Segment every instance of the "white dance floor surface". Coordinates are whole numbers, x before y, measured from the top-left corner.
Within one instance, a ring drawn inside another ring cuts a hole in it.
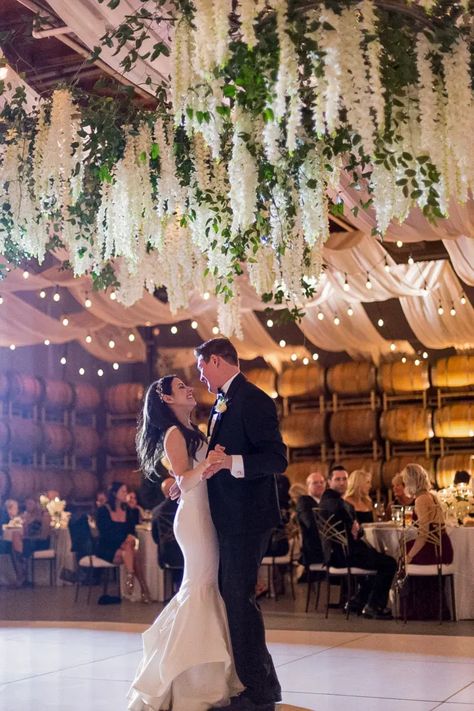
[[[448,711],[474,711],[474,639],[466,637],[320,632],[276,631],[268,631],[268,640],[283,691],[283,703],[277,706],[279,711],[428,711],[436,709]],[[40,624],[0,623],[0,711],[126,711],[125,695],[141,655],[141,625],[118,625],[103,623]]]

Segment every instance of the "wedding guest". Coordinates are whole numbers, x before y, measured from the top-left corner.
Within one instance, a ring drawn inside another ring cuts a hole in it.
[[[465,470],[457,470],[455,473],[453,480],[453,486],[457,486],[461,484],[469,485],[470,483],[471,478],[469,473]]]
[[[344,497],[345,501],[352,505],[354,509],[356,519],[360,525],[367,523],[372,523],[374,520],[374,510],[373,503],[369,495],[372,484],[372,475],[364,470],[355,470],[349,474],[347,491]]]
[[[129,489],[127,496],[127,505],[130,510],[130,517],[132,521],[134,526],[138,525],[143,519],[143,509],[139,506],[138,502],[137,493],[134,489]]]
[[[136,545],[135,528],[131,511],[127,506],[127,486],[120,482],[113,482],[110,486],[107,493],[107,503],[97,509],[96,521],[99,534],[97,549],[97,556],[117,565],[124,565],[127,573],[125,585],[127,594],[132,596],[136,576],[141,588],[141,598],[143,602],[150,602],[150,595],[144,577],[140,556]]]
[[[13,519],[18,519],[20,515],[19,506],[18,502],[14,499],[7,499],[4,504],[1,508],[0,515],[0,521],[1,525],[10,523]]]
[[[394,505],[403,506],[414,506],[414,498],[408,496],[406,492],[402,474],[398,473],[392,478],[392,488],[393,496],[392,500],[388,505],[386,511],[385,518],[387,521],[391,521],[392,512],[392,508]]]
[[[302,535],[302,553],[300,562],[306,566],[312,563],[319,563],[323,561],[323,556],[321,543],[316,524],[316,520],[313,512],[313,508],[319,505],[323,494],[327,485],[326,477],[319,471],[314,471],[309,474],[306,480],[306,494],[300,496],[296,504],[296,512]],[[299,578],[299,582],[304,582],[304,574]]]
[[[96,500],[95,502],[97,510],[100,506],[106,505],[107,501],[107,493],[103,490],[99,490],[96,495]]]
[[[296,482],[291,485],[289,490],[290,502],[290,508],[296,511],[297,502],[301,496],[306,495],[307,491],[305,485],[300,482]]]

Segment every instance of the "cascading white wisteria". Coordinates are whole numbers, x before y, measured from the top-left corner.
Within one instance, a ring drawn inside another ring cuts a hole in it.
[[[269,244],[262,244],[256,253],[254,254],[252,249],[249,249],[247,256],[247,271],[250,283],[260,298],[264,293],[269,293],[273,290],[276,278],[274,269],[275,263],[275,252]]]
[[[241,320],[241,301],[240,294],[237,292],[231,300],[225,301],[223,295],[219,294],[217,298],[217,321],[220,333],[229,338],[235,335],[235,337],[241,340],[244,338]]]
[[[437,50],[424,34],[420,33],[417,38],[416,51],[418,79],[417,83],[421,137],[421,147],[431,158],[435,165],[441,167],[442,163],[441,159],[442,151],[439,139],[440,122],[441,118],[439,112],[439,93],[433,72],[429,55]]]
[[[35,194],[43,203],[46,209],[63,209],[72,203],[71,184],[71,178],[77,162],[77,158],[74,154],[72,146],[76,131],[74,116],[77,110],[69,90],[59,89],[53,93],[52,100],[50,122],[46,125],[41,114],[38,126],[38,132],[42,132],[38,147],[40,151],[34,156],[35,170]]]
[[[384,88],[381,81],[380,68],[380,60],[382,49],[381,44],[378,38],[376,15],[374,11],[374,3],[370,0],[363,0],[360,6],[361,14],[361,26],[366,36],[370,38],[367,44],[366,53],[366,59],[368,67],[368,71],[370,104],[373,111],[376,127],[378,132],[382,131],[385,121],[385,111]]]
[[[215,56],[214,60],[216,65],[220,66],[224,64],[228,57],[229,35],[229,16],[232,10],[232,0],[214,0],[213,6],[214,26],[214,35],[211,43],[214,48]]]
[[[299,199],[304,237],[309,246],[313,246],[317,242],[323,243],[329,238],[329,225],[326,188],[326,170],[320,154],[313,148],[308,154],[299,171]]]
[[[266,121],[263,126],[261,133],[261,137],[265,155],[268,161],[274,165],[278,165],[282,160],[282,150],[280,145],[281,135],[281,127],[277,120],[273,118]],[[269,107],[275,116],[275,111],[273,106]]]
[[[341,94],[347,113],[347,119],[353,130],[361,136],[363,149],[366,155],[372,156],[374,152],[374,142],[375,124],[370,110],[371,102],[371,93],[366,71],[364,59],[361,49],[362,37],[357,12],[354,8],[342,10],[338,34],[341,47],[341,78],[340,82]]]
[[[240,33],[242,41],[250,48],[252,48],[256,45],[257,41],[254,27],[254,23],[258,14],[262,11],[265,5],[265,0],[239,0],[236,11],[239,16],[240,24]]]
[[[176,215],[167,222],[164,230],[163,247],[157,259],[157,273],[160,279],[155,282],[167,288],[168,300],[171,313],[176,314],[179,309],[187,307],[191,295],[200,285],[204,268],[202,257],[190,238],[188,228],[181,223],[180,215]]]
[[[244,231],[251,226],[255,218],[257,197],[258,171],[255,159],[248,149],[245,137],[252,134],[252,124],[250,118],[239,106],[234,106],[234,127],[232,143],[232,155],[228,165],[228,174],[230,187],[229,196],[233,216],[231,232],[235,233],[239,230]]]
[[[457,185],[456,196],[460,202],[466,202],[468,198],[468,191],[474,189],[474,170],[472,158],[472,142],[474,134],[474,107],[471,88],[470,75],[470,55],[467,43],[460,38],[454,45],[450,54],[443,56],[443,63],[446,93],[446,105],[447,141],[457,168]]]
[[[314,76],[316,96],[316,101],[313,107],[313,121],[317,135],[322,135],[324,131],[321,114],[322,111],[328,134],[333,134],[340,125],[341,77],[342,70],[341,63],[341,46],[339,40],[339,30],[340,16],[324,7],[319,18],[321,25],[326,24],[335,29],[329,30],[322,28],[315,35],[320,50],[323,54],[324,74],[321,78]],[[319,62],[319,55],[314,58],[315,65]]]
[[[300,119],[299,82],[298,61],[294,45],[288,33],[287,4],[284,0],[270,0],[275,10],[277,23],[277,33],[279,48],[279,64],[277,80],[274,88],[275,92],[274,109],[275,117],[278,121],[282,120],[286,112],[286,99],[290,99],[290,111],[292,115],[291,122],[293,127]],[[293,130],[289,138],[290,144],[287,149],[294,150],[294,135]]]
[[[302,296],[301,289],[302,268],[304,255],[305,243],[301,221],[301,216],[298,209],[293,222],[291,233],[287,236],[286,245],[279,258],[281,273],[281,286],[291,299],[300,301]],[[294,200],[297,205],[297,196],[294,194]]]
[[[193,47],[194,51],[193,60],[193,66],[196,73],[201,79],[207,79],[215,63],[214,35],[215,31],[214,12],[214,0],[194,0],[195,11],[193,21],[194,26],[193,33]]]
[[[157,183],[156,209],[158,215],[161,219],[165,214],[169,215],[174,213],[177,208],[182,209],[183,195],[177,176],[176,166],[173,154],[173,148],[171,140],[169,138],[162,119],[158,118],[154,126],[154,139],[159,148],[160,170],[160,174]]]
[[[194,83],[193,63],[194,49],[191,28],[187,20],[181,19],[177,24],[175,30],[174,40],[171,47],[171,69],[170,86],[171,98],[176,122],[179,123],[187,105],[188,92]]]
[[[373,207],[375,212],[377,228],[381,234],[385,234],[393,216],[394,208],[394,197],[397,187],[395,186],[392,172],[386,168],[383,164],[374,164],[371,176],[371,181],[373,189]]]

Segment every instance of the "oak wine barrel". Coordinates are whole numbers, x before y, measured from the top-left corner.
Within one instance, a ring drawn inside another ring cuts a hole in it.
[[[41,425],[43,433],[43,451],[47,454],[53,456],[61,456],[71,451],[73,444],[73,436],[71,430],[63,424],[54,422],[45,422]]]
[[[74,384],[75,399],[74,406],[75,411],[79,413],[85,413],[92,412],[98,408],[101,400],[99,391],[93,386],[88,383],[83,382]]]
[[[431,370],[431,379],[433,386],[440,388],[470,388],[474,386],[474,355],[453,355],[446,358],[442,358],[436,361]]]
[[[370,409],[343,409],[335,412],[331,414],[329,427],[330,437],[332,441],[342,444],[351,445],[367,444],[377,438],[377,428],[378,412]]]
[[[329,367],[326,374],[328,389],[333,393],[349,396],[361,395],[369,393],[376,389],[376,368],[372,363],[364,361],[352,361]]]
[[[281,432],[284,443],[291,448],[302,448],[324,443],[325,439],[325,425],[327,417],[327,413],[321,413],[317,411],[312,411],[308,412],[300,412],[292,413],[282,418],[281,425]]]
[[[92,500],[94,499],[99,486],[97,476],[93,473],[87,470],[75,470],[71,472],[72,488],[71,498],[75,501],[88,500]]]
[[[268,395],[273,398],[277,397],[278,394],[276,388],[276,375],[274,371],[269,368],[254,368],[244,373],[245,377],[252,383],[264,391]]]
[[[457,453],[440,457],[437,462],[436,473],[436,482],[439,488],[446,488],[452,485],[456,471],[463,470],[468,472],[474,478],[474,456],[469,453]]]
[[[49,470],[37,471],[39,488],[39,492],[46,492],[52,490],[57,491],[61,499],[69,499],[73,488],[73,484],[71,476],[71,472],[59,469],[47,469]]]
[[[3,503],[7,497],[8,491],[9,491],[10,483],[8,475],[6,471],[0,470],[0,499]]]
[[[10,434],[8,425],[6,421],[0,421],[0,448],[5,448],[8,446]]]
[[[369,457],[343,457],[343,458],[334,463],[340,464],[345,467],[346,471],[350,474],[352,471],[359,470],[363,470],[372,475],[372,489],[376,490],[381,488],[382,480],[381,474],[382,466],[382,462],[379,460],[374,460]]]
[[[68,381],[44,379],[44,407],[51,410],[69,410],[74,406],[75,395],[73,387]]]
[[[9,441],[8,446],[10,451],[14,454],[32,454],[42,449],[43,441],[43,433],[41,425],[35,421],[18,417],[11,417],[7,422],[9,430]]]
[[[378,372],[378,383],[381,390],[388,394],[400,394],[418,392],[428,390],[430,386],[429,379],[428,366],[426,362],[421,362],[417,367],[413,361],[408,361],[404,363],[400,361],[381,363]]]
[[[301,460],[289,464],[285,473],[285,474],[289,479],[291,483],[301,483],[305,484],[307,476],[314,471],[319,471],[326,477],[328,473],[328,463],[316,460]]]
[[[96,455],[100,445],[100,438],[95,428],[87,426],[81,426],[75,425],[72,430],[73,442],[73,451],[76,456],[81,457],[92,457]]]
[[[123,483],[130,489],[138,489],[141,481],[141,471],[129,468],[125,468],[117,467],[106,471],[102,482],[105,490],[115,481]]]
[[[143,383],[134,382],[129,383],[121,383],[107,388],[105,395],[105,402],[107,411],[113,414],[134,414],[138,412],[142,404],[145,389]]]
[[[431,410],[415,406],[403,406],[382,412],[380,419],[380,428],[382,437],[393,442],[421,442],[434,436],[432,425],[432,414]]]
[[[104,436],[104,444],[108,453],[119,457],[134,456],[136,453],[136,446],[135,442],[136,434],[136,426],[132,425],[122,424],[107,429]]]
[[[30,497],[36,497],[40,492],[40,471],[30,466],[26,466],[15,464],[11,464],[8,471],[10,483],[9,492],[9,497],[14,499],[21,500]]]
[[[296,366],[288,368],[279,375],[277,391],[281,397],[298,398],[310,399],[324,393],[324,369],[319,365],[315,363],[305,366]]]
[[[446,405],[434,411],[434,429],[437,437],[446,438],[465,438],[474,437],[474,403],[463,402]]]
[[[414,463],[421,465],[426,470],[430,476],[430,480],[434,483],[435,482],[434,469],[434,462],[432,459],[416,455],[403,455],[401,456],[396,456],[383,463],[382,468],[382,482],[385,489],[389,490],[391,487],[393,478],[396,474],[400,473],[407,464]]]
[[[15,404],[22,406],[29,406],[38,404],[44,395],[43,385],[40,379],[30,374],[13,371],[9,375],[10,382],[9,391],[9,399]]]

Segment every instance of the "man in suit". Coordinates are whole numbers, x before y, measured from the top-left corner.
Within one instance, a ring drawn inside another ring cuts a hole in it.
[[[323,494],[327,485],[326,479],[320,471],[313,471],[308,476],[306,480],[307,494],[299,497],[296,506],[297,519],[301,529],[302,535],[302,563],[307,566],[312,563],[319,563],[323,562],[323,555],[321,543],[313,512],[313,508],[319,505]]]
[[[337,545],[333,546],[331,558],[331,564],[337,567],[345,567],[348,562],[353,566],[377,571],[375,576],[368,576],[362,584],[356,598],[347,603],[353,610],[359,612],[363,605],[362,615],[370,619],[391,619],[392,615],[387,606],[388,595],[397,567],[396,561],[393,557],[380,553],[363,541],[360,526],[356,520],[353,506],[343,499],[348,487],[348,472],[340,465],[336,465],[331,468],[328,481],[328,488],[322,495],[319,508],[320,512],[327,518],[331,517],[331,523],[346,531],[348,542],[348,561],[341,547]]]
[[[224,465],[218,472],[208,475],[208,491],[211,514],[218,535],[220,555],[220,587],[227,611],[231,638],[237,673],[246,688],[242,695],[232,702],[231,709],[246,711],[272,711],[281,697],[281,691],[271,657],[266,647],[263,620],[255,595],[259,565],[267,548],[272,530],[281,522],[274,474],[283,472],[287,467],[286,450],[280,435],[275,404],[262,390],[247,381],[240,371],[237,351],[228,339],[216,338],[202,344],[195,350],[200,378],[210,391],[218,395],[209,420],[209,449],[222,449],[225,453]]]

